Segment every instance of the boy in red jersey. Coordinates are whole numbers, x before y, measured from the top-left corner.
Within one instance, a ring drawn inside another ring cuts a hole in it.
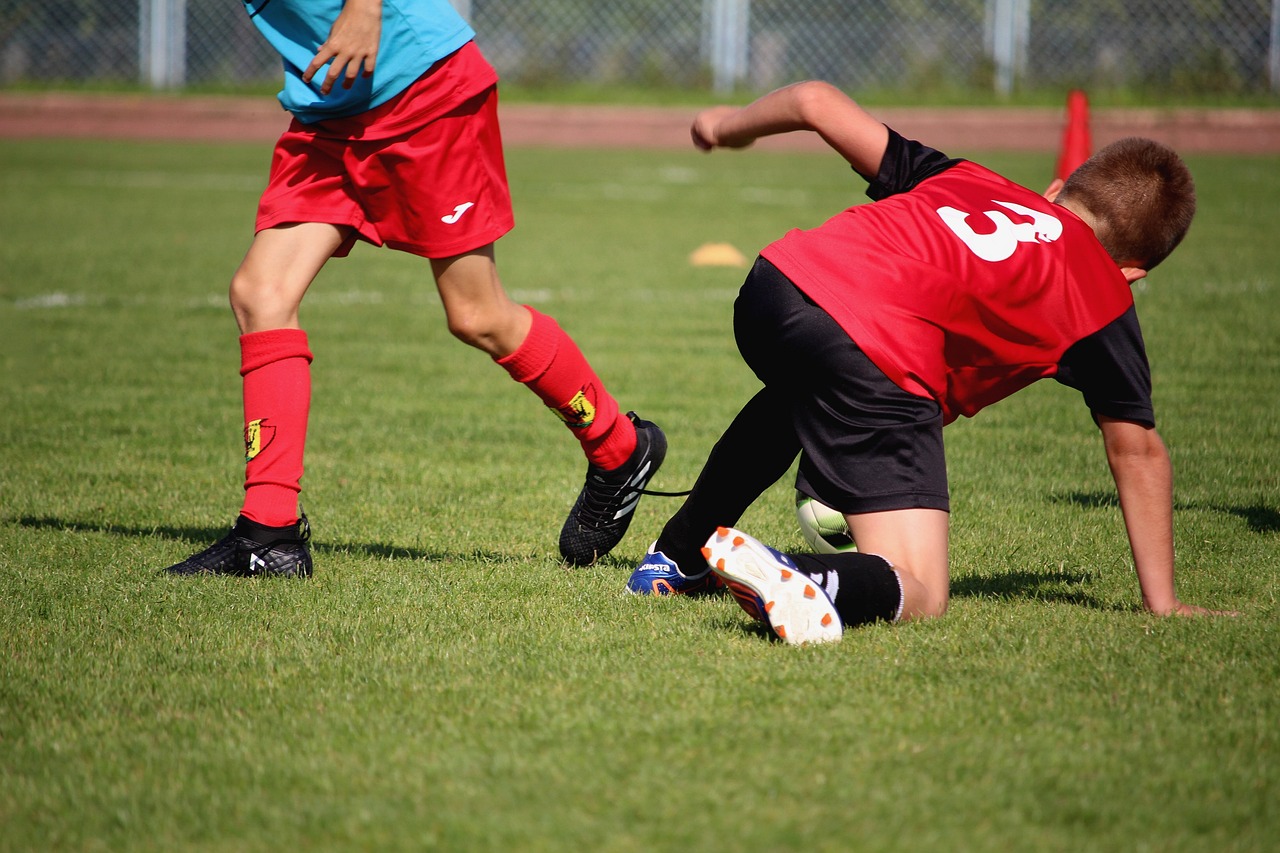
[[[843,625],[941,616],[949,599],[948,526],[950,508],[941,428],[1048,376],[1081,391],[1099,428],[1120,498],[1145,608],[1156,614],[1207,613],[1178,599],[1174,590],[1171,463],[1154,425],[1149,369],[1129,287],[1169,254],[1188,229],[1196,204],[1191,176],[1175,153],[1149,140],[1126,139],[1101,151],[1042,197],[991,172],[899,136],[829,84],[808,81],[775,91],[744,108],[717,107],[698,114],[691,130],[698,148],[743,148],[761,136],[798,130],[814,130],[868,182],[873,204],[852,206],[816,229],[792,231],[763,250],[735,303],[735,334],[741,354],[765,386],[740,412],[713,450],[689,498],[667,525],[627,584],[632,593],[705,592],[722,580],[743,606],[790,643],[838,640]],[[844,513],[859,552],[833,555],[784,555],[730,527],[760,494],[787,471],[799,454],[797,489]]]
[[[246,13],[284,60],[285,85],[278,98],[295,119],[276,145],[268,185],[259,203],[255,236],[230,285],[230,301],[241,335],[246,461],[245,496],[240,516],[226,538],[166,570],[172,574],[311,575],[309,529],[298,502],[310,396],[311,354],[297,312],[310,284],[329,258],[345,256],[358,239],[428,258],[452,334],[485,353],[557,413],[580,443],[588,462],[586,482],[560,533],[560,552],[570,564],[588,565],[622,539],[643,488],[663,461],[667,442],[658,426],[622,412],[575,344],[552,318],[510,300],[495,271],[494,242],[514,225],[497,117],[496,73],[473,44],[474,32],[446,0],[245,0]]]

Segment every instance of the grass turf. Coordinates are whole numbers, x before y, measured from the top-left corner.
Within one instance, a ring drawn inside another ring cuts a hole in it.
[[[728,600],[640,600],[621,593],[626,576],[675,504],[646,497],[627,540],[597,567],[567,572],[554,557],[556,531],[580,484],[583,463],[557,420],[483,357],[449,338],[424,262],[363,247],[321,274],[303,308],[317,362],[304,501],[315,528],[316,578],[306,583],[166,579],[154,572],[222,534],[238,507],[241,470],[238,358],[224,284],[245,247],[269,152],[260,148],[5,141],[0,176],[0,495],[0,849],[603,849],[1270,850],[1280,829],[1280,667],[1276,652],[1280,350],[1274,222],[1280,160],[1193,157],[1202,209],[1188,241],[1137,293],[1153,369],[1158,418],[1176,465],[1180,592],[1188,602],[1243,611],[1238,619],[1162,620],[1143,615],[1100,442],[1075,392],[1044,382],[947,431],[953,495],[954,605],[942,621],[851,631],[838,646],[794,649],[772,642]],[[731,306],[742,270],[689,267],[686,255],[703,242],[729,241],[749,255],[788,228],[815,225],[862,193],[835,156],[514,150],[508,154],[519,225],[499,246],[499,267],[512,294],[554,315],[578,341],[622,403],[665,426],[672,450],[654,488],[687,487],[719,432],[756,385],[731,341]],[[785,481],[753,507],[742,526],[769,542],[799,547]],[[982,160],[1035,187],[1048,180],[1052,157],[1000,155]]]

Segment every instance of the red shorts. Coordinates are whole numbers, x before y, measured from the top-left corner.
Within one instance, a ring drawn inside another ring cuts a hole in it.
[[[435,259],[461,254],[492,243],[512,228],[514,221],[498,123],[496,86],[492,86],[412,130],[388,138],[368,139],[329,136],[314,126],[294,122],[276,144],[268,185],[259,202],[256,231],[290,223],[323,222],[354,229],[333,256],[346,256],[357,239]]]

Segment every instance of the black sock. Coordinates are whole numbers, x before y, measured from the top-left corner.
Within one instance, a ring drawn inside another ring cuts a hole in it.
[[[755,500],[787,472],[800,450],[786,400],[767,386],[756,394],[741,410],[713,448],[689,496],[664,527],[657,540],[657,547],[688,576],[700,575],[708,568],[699,551],[719,526],[733,526]]]
[[[823,588],[832,600],[845,626],[850,627],[877,621],[896,621],[900,614],[903,598],[900,580],[888,561],[877,555],[854,552],[836,554],[788,554],[799,569]]]

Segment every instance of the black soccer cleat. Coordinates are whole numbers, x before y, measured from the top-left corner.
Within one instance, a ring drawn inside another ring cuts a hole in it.
[[[559,542],[560,552],[566,561],[575,566],[588,566],[611,551],[625,535],[643,491],[665,459],[667,448],[665,435],[656,424],[641,419],[632,411],[626,414],[636,428],[637,445],[628,461],[616,470],[605,471],[593,465],[588,466],[585,483],[561,530]]]
[[[306,516],[302,515],[296,524],[283,527],[267,527],[240,515],[229,534],[209,547],[179,563],[165,569],[164,573],[181,576],[208,574],[248,577],[269,576],[306,578],[312,575],[312,560],[308,544],[310,529]]]

